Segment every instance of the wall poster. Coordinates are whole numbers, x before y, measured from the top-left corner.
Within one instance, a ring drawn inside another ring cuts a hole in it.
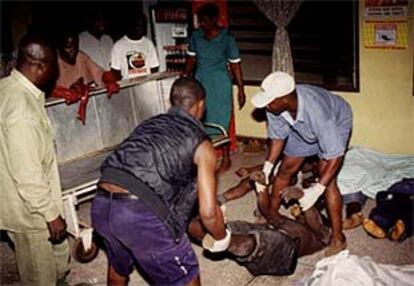
[[[408,26],[407,22],[408,10],[408,0],[364,0],[364,42],[365,48],[376,49],[406,49],[408,46]]]
[[[364,24],[364,40],[365,48],[392,49],[406,49],[408,46],[408,26],[406,21],[397,22],[399,21],[392,22],[384,21],[385,22],[373,21],[366,21]]]

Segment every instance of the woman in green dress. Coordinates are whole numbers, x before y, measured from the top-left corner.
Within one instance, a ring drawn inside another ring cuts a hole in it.
[[[206,91],[206,109],[204,117],[204,122],[219,124],[227,130],[229,130],[233,104],[232,89],[232,81],[227,68],[228,62],[238,88],[238,96],[239,110],[245,105],[245,96],[240,62],[241,62],[239,51],[236,45],[235,39],[228,29],[218,26],[219,10],[215,4],[209,3],[200,7],[197,13],[200,29],[195,30],[191,36],[188,50],[188,54],[184,76],[189,75],[195,70],[195,78],[201,82]],[[227,143],[223,148],[223,159],[218,172],[223,172],[229,169],[231,165],[230,152],[230,147]]]

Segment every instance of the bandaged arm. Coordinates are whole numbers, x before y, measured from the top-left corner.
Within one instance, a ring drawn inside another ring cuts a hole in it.
[[[220,208],[216,198],[216,179],[215,174],[216,160],[215,149],[209,141],[205,141],[200,144],[195,153],[194,162],[197,165],[198,173],[197,181],[199,205],[199,212],[202,223],[208,233],[203,240],[203,247],[211,252],[217,252],[224,251],[229,247],[231,236],[231,232],[225,228],[225,225],[222,211]]]
[[[273,166],[278,159],[279,159],[280,155],[281,154],[284,147],[285,141],[284,139],[272,139],[270,145],[269,151],[266,160],[266,162],[269,162],[273,164]]]
[[[265,181],[266,185],[263,185],[257,182],[255,182],[255,188],[257,193],[259,193],[263,192],[267,190],[267,186],[271,183],[270,179],[275,174],[273,172],[275,163],[278,159],[284,146],[285,140],[283,139],[272,139],[267,157],[262,170],[265,175]]]

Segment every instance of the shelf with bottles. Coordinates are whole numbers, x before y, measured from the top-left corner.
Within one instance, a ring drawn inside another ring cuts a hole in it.
[[[174,72],[179,72],[184,71],[185,67],[186,58],[186,54],[188,45],[186,44],[179,44],[177,45],[168,45],[163,47],[166,52],[166,59],[165,57],[167,71]]]

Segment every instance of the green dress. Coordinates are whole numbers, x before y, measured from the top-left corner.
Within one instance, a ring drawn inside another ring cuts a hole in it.
[[[197,57],[197,67],[195,75],[196,79],[201,82],[206,91],[206,109],[204,117],[204,122],[215,123],[220,125],[227,130],[229,129],[232,106],[232,82],[226,66],[227,61],[233,63],[240,62],[240,58],[239,51],[236,45],[235,39],[228,29],[222,29],[216,37],[210,40],[205,39],[203,29],[197,29],[192,33],[188,50],[188,55]]]

